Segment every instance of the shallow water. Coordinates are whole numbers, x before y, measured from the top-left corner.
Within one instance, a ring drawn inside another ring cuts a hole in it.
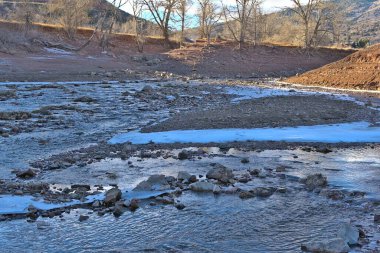
[[[0,241],[4,250],[22,252],[102,252],[106,249],[111,252],[140,252],[147,249],[157,252],[300,252],[300,243],[334,237],[340,223],[349,220],[366,227],[373,242],[380,239],[380,231],[374,226],[372,213],[366,211],[366,202],[375,199],[380,200],[380,164],[379,149],[359,148],[338,150],[328,154],[298,150],[269,150],[260,152],[231,149],[225,153],[216,148],[202,148],[207,154],[193,159],[180,161],[172,158],[150,158],[142,159],[137,156],[130,159],[135,167],[128,167],[128,161],[117,159],[107,159],[84,168],[74,168],[46,173],[42,180],[66,183],[86,182],[91,183],[118,183],[124,190],[133,188],[137,183],[153,174],[177,175],[178,171],[184,170],[197,175],[204,175],[211,167],[211,163],[218,162],[234,170],[235,175],[244,172],[250,168],[273,169],[281,165],[287,165],[286,175],[300,177],[315,173],[321,173],[327,176],[330,188],[351,191],[358,190],[367,192],[366,196],[351,203],[329,200],[322,196],[303,190],[298,182],[279,178],[256,179],[242,187],[272,186],[277,187],[286,187],[289,191],[285,194],[276,193],[267,199],[256,198],[242,201],[237,195],[194,194],[186,191],[178,200],[187,206],[182,212],[171,206],[150,206],[148,201],[142,203],[142,207],[134,213],[127,212],[118,219],[109,214],[101,218],[87,210],[76,210],[64,215],[63,219],[56,218],[50,219],[40,218],[39,221],[45,221],[50,224],[45,230],[37,229],[37,225],[20,220],[0,223]],[[115,181],[98,176],[108,171],[108,167],[119,176]],[[376,243],[361,249],[353,249],[353,252],[370,252],[368,247],[377,248]],[[90,215],[90,219],[85,222],[78,222],[79,214]],[[243,164],[239,161],[244,157],[248,157],[251,163]],[[180,150],[173,150],[172,154],[177,155]],[[26,235],[20,240],[20,234]],[[193,151],[197,148],[188,148]]]
[[[75,210],[61,218],[38,218],[50,224],[44,230],[38,229],[36,223],[29,223],[24,220],[15,220],[0,223],[0,252],[140,252],[144,250],[160,252],[300,252],[301,243],[334,236],[339,223],[348,219],[367,228],[372,242],[380,239],[380,233],[373,224],[373,215],[365,210],[365,204],[373,199],[380,200],[380,158],[378,149],[346,149],[327,154],[297,150],[280,150],[256,152],[233,149],[223,153],[217,148],[204,148],[205,154],[193,159],[181,161],[171,158],[142,159],[137,155],[128,160],[133,162],[133,167],[128,165],[128,161],[117,159],[107,159],[82,167],[73,166],[63,170],[44,172],[38,180],[44,182],[67,185],[78,183],[91,184],[118,184],[123,190],[126,197],[133,197],[125,192],[152,174],[177,175],[178,171],[184,170],[197,175],[204,175],[211,167],[210,163],[218,162],[232,168],[237,175],[251,168],[274,169],[282,164],[290,166],[285,173],[289,176],[302,177],[314,173],[323,173],[328,177],[329,187],[348,191],[359,190],[368,193],[365,197],[350,204],[340,201],[331,201],[322,196],[304,191],[298,182],[271,177],[261,180],[256,179],[242,187],[275,186],[287,187],[290,191],[285,194],[277,193],[267,199],[242,200],[236,195],[221,195],[185,193],[177,199],[187,206],[182,212],[171,206],[150,206],[147,201],[134,213],[126,213],[117,219],[111,215],[100,217],[87,210]],[[115,99],[123,99],[121,92],[140,90],[146,83],[114,84],[108,89],[98,84],[83,84],[77,88],[73,83],[60,83],[65,89],[47,89],[30,91],[34,84],[15,83],[18,87],[18,98],[0,102],[3,110],[23,110],[30,111],[44,106],[71,103],[73,98],[86,95],[99,100],[95,105],[76,103],[78,108],[97,110],[93,115],[80,115],[75,112],[59,112],[56,116],[64,116],[76,122],[68,128],[50,126],[0,140],[0,174],[2,178],[14,178],[11,168],[28,166],[28,162],[73,148],[78,148],[111,138],[114,134],[131,129],[137,129],[153,121],[161,120],[169,115],[165,108],[154,111],[144,111],[138,109],[150,107],[148,103],[130,99],[129,103],[120,103]],[[244,91],[231,91],[233,103],[243,99],[283,94],[263,90],[258,93],[249,88]],[[28,203],[39,205],[26,196],[8,198],[11,207],[23,211]],[[378,128],[367,128],[366,123],[357,123],[365,137],[369,132],[378,141]],[[198,100],[208,95],[210,91],[202,91],[197,94],[180,94]],[[79,214],[90,215],[90,220],[83,222],[77,221]],[[38,145],[38,138],[50,139],[47,145]],[[245,165],[239,161],[244,157],[249,157],[250,163]],[[117,174],[115,179],[108,178],[108,171]],[[177,155],[180,150],[165,151]],[[53,206],[42,204],[42,208],[50,208]],[[368,252],[368,248],[363,248],[360,252]],[[346,129],[355,130],[350,124]],[[229,93],[221,87],[220,92]],[[70,93],[74,88],[77,94]],[[332,129],[328,126],[327,133]]]
[[[153,207],[146,205],[139,209],[134,213],[127,213],[117,219],[110,215],[99,217],[91,215],[90,220],[80,223],[78,219],[78,214],[89,214],[86,210],[73,211],[71,215],[64,215],[64,219],[42,219],[50,224],[46,230],[38,230],[36,224],[26,222],[22,220],[1,223],[0,232],[0,242],[4,251],[17,252],[118,252],[140,252],[149,250],[155,252],[300,252],[300,244],[312,240],[332,237],[336,232],[339,224],[347,219],[355,219],[365,220],[366,216],[359,207],[355,210],[340,204],[331,203],[305,192],[301,192],[293,195],[274,195],[270,198],[265,200],[252,199],[243,201],[234,196],[225,196],[215,197],[209,194],[184,195],[179,200],[187,206],[185,210],[179,211],[172,206],[162,206]]]

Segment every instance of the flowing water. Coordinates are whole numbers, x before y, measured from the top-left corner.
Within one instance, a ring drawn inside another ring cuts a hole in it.
[[[204,175],[211,167],[211,163],[220,163],[234,170],[235,174],[243,173],[252,168],[260,168],[269,173],[278,166],[287,166],[285,177],[268,177],[237,186],[244,188],[262,186],[287,187],[288,193],[277,193],[266,199],[257,198],[242,200],[236,195],[223,194],[219,195],[186,192],[177,199],[187,207],[180,211],[170,205],[150,206],[150,200],[142,201],[141,206],[135,213],[128,212],[116,219],[111,213],[101,217],[89,210],[77,209],[56,218],[39,218],[36,223],[28,223],[25,219],[0,222],[0,252],[217,252],[300,252],[300,244],[310,241],[334,237],[340,223],[350,220],[355,224],[365,227],[371,243],[361,248],[353,248],[351,252],[378,252],[380,236],[379,228],[373,223],[373,211],[368,209],[368,204],[380,201],[380,149],[364,148],[340,149],[328,154],[298,150],[268,150],[260,152],[235,149],[222,151],[218,148],[203,148],[204,154],[182,161],[173,158],[181,150],[163,150],[173,156],[142,159],[138,154],[127,161],[119,159],[105,159],[82,168],[73,166],[63,170],[44,172],[39,181],[65,185],[80,183],[91,184],[118,184],[126,197],[135,185],[154,173],[176,176],[178,172],[184,170],[196,175]],[[130,98],[129,103],[115,103],[115,99],[122,99],[120,93],[125,91],[134,92],[140,90],[147,83],[112,84],[112,89],[86,84],[75,88],[72,84],[62,84],[66,89],[44,89],[45,96],[39,97],[40,90],[30,91],[34,85],[18,87],[19,98],[0,102],[3,111],[11,110],[16,107],[20,110],[30,111],[54,104],[65,105],[75,97],[74,90],[98,100],[95,113],[87,116],[76,112],[65,111],[57,113],[64,121],[76,119],[76,123],[71,128],[61,128],[57,125],[42,126],[36,131],[26,132],[0,140],[0,174],[2,178],[12,178],[11,169],[16,166],[27,166],[28,161],[46,157],[53,154],[107,140],[122,130],[139,128],[153,120],[161,120],[170,115],[165,105],[154,111],[145,110],[147,103]],[[321,173],[327,176],[330,188],[347,192],[362,191],[367,193],[364,198],[350,198],[346,201],[334,201],[316,193],[305,191],[297,179],[313,173]],[[20,210],[33,201],[29,196],[18,197],[0,196],[1,206]],[[217,88],[221,92],[240,94],[242,99],[252,99],[257,94],[255,89],[240,91]],[[378,130],[359,123],[366,129],[358,129],[366,133],[370,132],[378,143]],[[191,99],[199,99],[210,94],[203,90],[191,93]],[[75,105],[82,109],[94,110],[93,106],[81,103]],[[39,145],[37,141],[40,137],[52,140],[46,145]],[[84,222],[77,221],[80,214],[89,215],[90,219]],[[113,180],[106,176],[109,170],[118,175]],[[265,96],[288,92],[282,91],[265,92]],[[241,158],[249,158],[249,164],[241,164]],[[14,202],[25,205],[18,207]],[[352,130],[352,124],[346,127]],[[198,148],[189,148],[192,152]],[[51,207],[40,203],[45,208]]]

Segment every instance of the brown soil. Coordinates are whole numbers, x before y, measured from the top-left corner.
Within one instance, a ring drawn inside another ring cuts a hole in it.
[[[245,78],[264,77],[268,76],[273,77],[285,77],[311,70],[343,58],[354,51],[348,50],[344,50],[320,48],[308,53],[299,47],[267,45],[253,46],[248,46],[239,51],[234,43],[224,42],[219,42],[208,47],[202,43],[171,51],[167,53],[171,58],[181,63],[172,64],[170,63],[160,68],[161,70],[168,69],[180,74],[188,74],[191,70],[195,73],[210,77],[225,78]]]
[[[293,77],[286,80],[286,82],[299,84],[323,86],[340,88],[351,89],[380,90],[380,43],[371,47],[355,53],[335,63],[330,64],[318,69],[306,73],[297,77]]]
[[[288,126],[313,125],[350,122],[365,120],[375,122],[380,117],[380,113],[349,101],[337,100],[332,99],[326,96],[279,96],[246,101],[238,104],[226,105],[220,108],[207,110],[196,110],[186,113],[180,113],[165,121],[156,125],[146,127],[141,131],[146,132],[154,132],[176,130],[199,129],[239,128],[285,127]]]
[[[171,50],[166,47],[161,39],[148,37],[143,54],[138,53],[136,47],[133,36],[125,34],[117,34],[112,36],[107,52],[103,52],[99,44],[99,36],[96,36],[92,42],[82,50],[68,55],[49,52],[40,45],[28,44],[25,39],[17,39],[17,31],[20,35],[20,29],[17,24],[0,22],[0,29],[10,30],[12,40],[7,44],[15,46],[9,49],[10,54],[0,53],[0,81],[60,81],[118,79],[124,80],[135,75],[130,72],[149,73],[160,71],[200,78],[205,77],[227,78],[278,77],[284,77],[307,71],[341,59],[351,53],[352,51],[331,49],[320,49],[307,53],[300,48],[268,45],[256,46],[250,46],[239,51],[234,44],[225,42],[218,42],[208,47],[203,43],[191,44],[183,48]],[[37,25],[28,37],[75,47],[78,47],[88,40],[93,31],[85,28],[80,29],[74,41],[68,39],[60,27],[45,25]],[[16,45],[19,41],[20,45]]]

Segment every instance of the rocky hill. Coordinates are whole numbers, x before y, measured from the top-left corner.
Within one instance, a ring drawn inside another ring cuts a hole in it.
[[[356,40],[364,37],[369,39],[373,43],[380,43],[380,0],[349,0],[347,7],[347,16],[348,24],[346,28],[348,33],[351,37],[351,40]]]

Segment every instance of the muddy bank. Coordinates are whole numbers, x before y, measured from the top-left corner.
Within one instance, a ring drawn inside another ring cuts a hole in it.
[[[267,98],[263,98],[247,101],[243,101],[238,104],[226,105],[210,110],[200,110],[177,114],[162,123],[142,128],[142,132],[157,132],[175,130],[200,129],[244,128],[282,127],[295,126],[321,125],[334,123],[338,123],[361,121],[367,121],[375,123],[380,119],[380,113],[350,101],[335,100],[330,97],[314,95],[315,96],[282,96]]]

